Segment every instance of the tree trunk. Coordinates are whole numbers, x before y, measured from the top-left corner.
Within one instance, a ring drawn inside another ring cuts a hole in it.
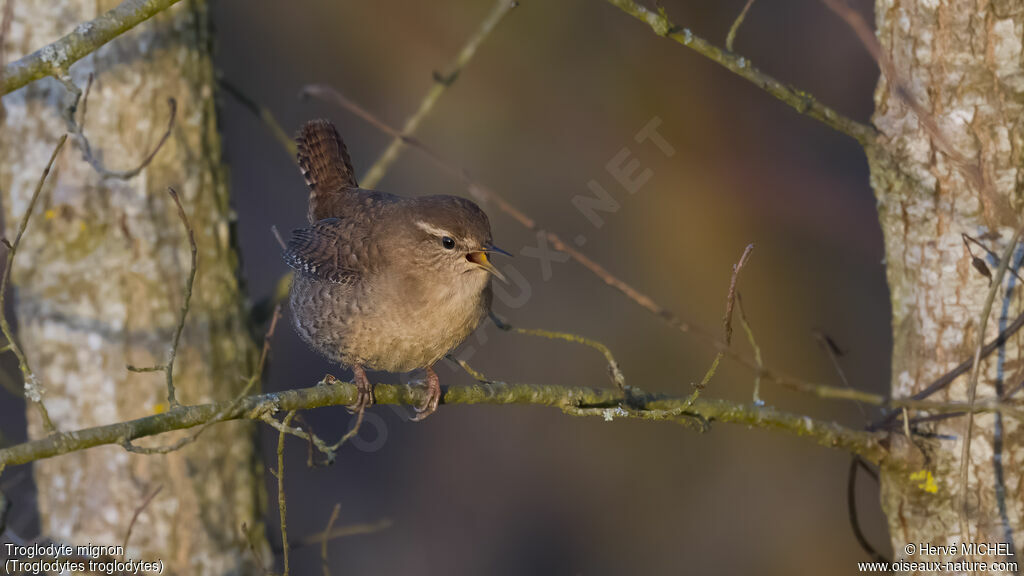
[[[254,369],[255,351],[244,310],[228,191],[216,123],[208,15],[203,0],[179,4],[74,65],[73,80],[83,88],[88,73],[95,72],[85,129],[96,155],[110,170],[136,167],[156,145],[168,121],[167,98],[176,98],[179,115],[171,137],[149,166],[132,180],[101,179],[74,144],[66,147],[46,185],[14,264],[18,337],[45,393],[43,399],[57,428],[67,431],[145,416],[167,408],[164,373],[130,373],[125,365],[150,366],[165,363],[182,304],[189,267],[189,241],[166,187],[177,188],[194,227],[199,251],[198,275],[174,370],[178,401],[192,403],[233,398]],[[254,425],[234,422],[210,427],[199,441],[167,456],[131,454],[119,447],[98,448],[35,463],[43,535],[67,544],[121,545],[134,513],[158,487],[161,491],[138,517],[126,555],[141,560],[163,560],[168,574],[256,574],[242,525],[247,525],[258,547],[263,548],[261,505],[262,469],[253,443]],[[3,98],[5,113],[0,139],[0,178],[7,231],[15,229],[53,145],[65,128],[60,109],[66,93],[61,83],[46,78]],[[6,45],[8,61],[43,46],[118,3],[110,0],[18,0]],[[29,405],[29,435],[36,438],[46,435],[37,411]],[[181,436],[166,435],[155,443],[169,444]]]
[[[1016,0],[876,0],[878,36],[907,92],[935,119],[939,131],[929,131],[898,94],[892,79],[882,78],[877,89],[874,122],[881,134],[877,147],[868,152],[885,240],[887,276],[891,294],[894,338],[892,396],[909,397],[974,353],[983,305],[989,290],[989,280],[973,267],[961,233],[982,239],[996,254],[1003,254],[1021,218],[1024,141],[1024,71],[1021,67],[1024,7]],[[897,559],[906,557],[908,544],[949,545],[963,541],[959,519],[961,450],[968,420],[962,416],[928,425],[939,438],[918,444],[923,451],[908,445],[906,455],[921,462],[920,468],[882,474],[882,501]],[[1024,501],[1024,433],[1018,421],[986,413],[975,418],[967,491],[970,541],[978,543],[1019,542]],[[982,362],[976,397],[996,397],[1021,381],[1024,337],[1018,335]],[[1021,288],[1012,271],[999,289],[985,333],[989,341],[1022,311]],[[967,401],[969,376],[962,376],[932,398],[944,401]],[[913,560],[942,561],[941,555],[914,550]],[[978,561],[1010,560],[1014,557],[966,555]],[[947,150],[959,151],[971,165],[953,159]],[[979,166],[984,185],[969,174]],[[987,257],[989,268],[994,271],[998,263]],[[1022,252],[1016,251],[1013,264],[1018,264]]]

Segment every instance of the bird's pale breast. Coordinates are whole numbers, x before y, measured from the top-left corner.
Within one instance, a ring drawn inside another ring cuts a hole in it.
[[[486,314],[490,306],[491,292],[489,276],[483,272],[459,282],[438,282],[434,279],[422,282],[395,274],[366,276],[351,284],[328,283],[298,273],[292,285],[291,298],[296,328],[302,339],[330,360],[348,365],[360,365],[372,370],[406,372],[431,365],[465,340]]]

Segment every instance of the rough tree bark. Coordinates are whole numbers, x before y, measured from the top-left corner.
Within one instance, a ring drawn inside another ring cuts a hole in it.
[[[129,373],[125,365],[163,365],[178,320],[189,263],[188,238],[165,188],[176,187],[195,228],[199,255],[199,272],[174,372],[178,399],[187,404],[233,398],[253,369],[256,352],[243,307],[226,181],[216,124],[208,15],[203,0],[181,3],[74,65],[74,81],[84,87],[87,73],[96,72],[85,129],[96,155],[111,169],[133,168],[153,149],[167,125],[169,96],[178,100],[178,120],[171,137],[147,169],[130,181],[103,179],[83,160],[79,146],[67,145],[49,180],[15,261],[16,307],[20,341],[45,391],[44,400],[54,423],[65,431],[144,416],[167,408],[163,373]],[[35,463],[43,535],[70,544],[121,544],[134,512],[157,487],[163,487],[134,526],[127,555],[144,560],[164,559],[170,574],[256,574],[241,525],[247,524],[256,542],[263,543],[260,496],[262,477],[250,423],[235,422],[210,428],[202,440],[168,456],[145,456],[111,446]],[[67,91],[58,81],[45,78],[3,98],[4,117],[0,138],[0,178],[7,231],[18,221],[57,137],[66,130],[59,109]],[[18,0],[6,45],[8,62],[40,47],[116,5],[117,1]],[[37,412],[29,406],[29,436],[45,435]]]
[[[1022,64],[1024,5],[1015,0],[876,0],[878,37],[910,95],[935,117],[941,137],[926,129],[884,76],[876,89],[874,122],[880,133],[876,148],[867,150],[885,239],[887,275],[891,293],[894,338],[892,396],[906,398],[975,352],[980,315],[989,289],[988,280],[973,267],[960,233],[983,238],[996,253],[1003,253],[1021,219],[1024,148],[1024,70]],[[962,541],[959,518],[961,448],[967,425],[965,417],[934,423],[931,430],[948,438],[922,443],[925,459],[909,451],[935,479],[930,487],[926,476],[884,471],[882,500],[897,558],[905,556],[906,543],[954,544]],[[975,418],[967,496],[970,538],[974,542],[1020,542],[1024,509],[1024,431],[1018,421],[987,414]],[[996,396],[1021,381],[1024,340],[1020,334],[983,362],[977,390],[978,398]],[[999,289],[985,337],[990,339],[1022,310],[1021,283],[1010,274],[1004,288]],[[966,402],[969,377],[963,375],[935,399]],[[970,175],[971,167],[962,165],[943,152],[942,139],[972,163],[979,163],[984,186]],[[975,556],[974,560],[1009,560],[1013,558]],[[917,554],[915,560],[939,560],[933,555]]]

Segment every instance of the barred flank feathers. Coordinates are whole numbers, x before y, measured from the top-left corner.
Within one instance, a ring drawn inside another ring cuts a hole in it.
[[[357,183],[347,150],[339,134],[331,122],[322,119],[308,122],[296,138],[297,146],[297,162],[311,191],[310,206],[311,210],[310,219],[311,223],[323,216],[313,214],[315,206],[325,204],[328,196],[341,192],[345,189],[357,187]]]

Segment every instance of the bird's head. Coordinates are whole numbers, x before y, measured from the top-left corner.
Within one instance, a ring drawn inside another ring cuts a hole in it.
[[[507,279],[492,263],[490,256],[495,253],[509,255],[503,250],[493,245],[488,217],[473,201],[453,196],[428,196],[417,198],[412,207],[410,224],[417,260],[442,273],[453,274],[457,276],[465,274],[490,274],[507,283]]]

